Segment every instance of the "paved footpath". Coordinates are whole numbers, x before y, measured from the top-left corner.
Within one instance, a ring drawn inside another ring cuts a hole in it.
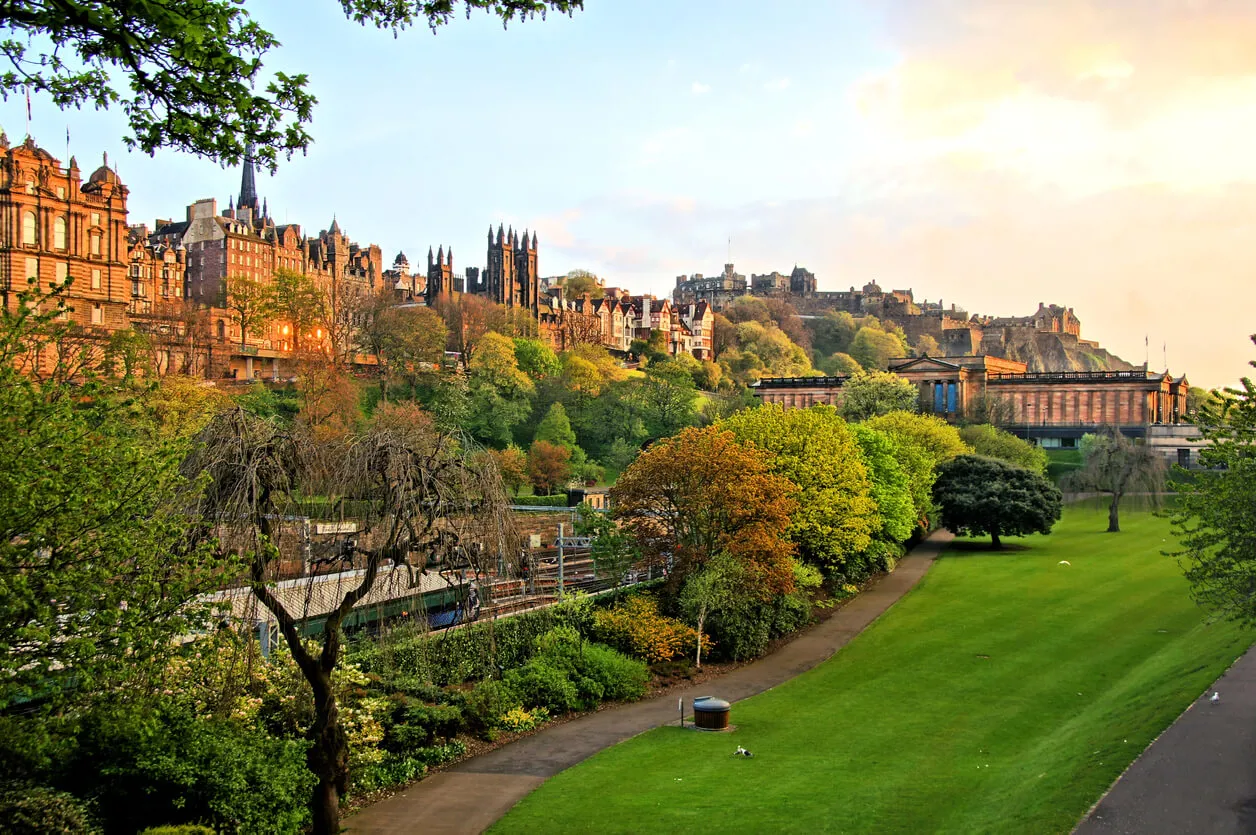
[[[1234,833],[1256,833],[1256,647],[1251,648],[1134,762],[1075,830],[1075,835],[1115,835],[1134,832],[1143,835],[1230,835]],[[1206,697],[1216,690],[1221,701],[1212,705]]]
[[[741,700],[781,684],[823,662],[876,619],[918,582],[951,536],[939,530],[900,561],[895,571],[846,604],[836,614],[766,657],[697,686],[674,688],[658,697],[597,712],[545,730],[468,761],[415,784],[400,793],[364,809],[344,822],[346,831],[358,835],[401,835],[405,833],[481,833],[546,779],[608,747],[656,727],[677,721],[677,698],[685,698],[687,708],[694,696],[713,695],[732,701]]]

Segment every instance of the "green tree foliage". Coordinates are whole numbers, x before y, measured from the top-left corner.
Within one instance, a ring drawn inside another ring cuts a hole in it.
[[[1237,388],[1227,389],[1214,401],[1202,405],[1196,421],[1209,445],[1200,452],[1199,463],[1206,469],[1194,472],[1178,486],[1179,497],[1171,519],[1181,548],[1171,554],[1180,560],[1196,601],[1246,625],[1256,623],[1256,385],[1246,376]]]
[[[684,364],[673,360],[667,360],[647,367],[644,378],[634,381],[634,395],[637,411],[650,437],[663,437],[672,435],[684,427],[693,425],[696,418],[696,391],[691,374]]]
[[[390,384],[402,383],[413,388],[430,376],[440,372],[448,336],[444,320],[433,309],[422,307],[394,307],[381,312],[372,320],[371,339],[380,366],[381,378],[381,397],[386,400]]]
[[[604,289],[601,282],[595,274],[583,269],[576,269],[568,272],[563,283],[564,298],[571,300],[580,299],[587,293],[591,300],[601,299],[604,295]]]
[[[825,374],[841,376],[853,376],[862,372],[862,368],[856,360],[847,353],[838,352],[819,360],[816,367]]]
[[[244,276],[232,278],[226,293],[225,306],[231,313],[232,319],[240,329],[240,343],[243,347],[250,333],[255,334],[269,322],[274,313],[276,300],[271,288],[266,284]]]
[[[798,505],[791,518],[789,533],[804,560],[826,568],[842,570],[859,560],[882,525],[872,493],[872,488],[859,446],[851,431],[832,406],[815,406],[805,409],[787,409],[777,403],[742,411],[718,425],[732,432],[739,442],[771,453],[769,470],[793,482],[799,488]]]
[[[812,340],[814,349],[820,356],[829,356],[835,353],[847,353],[858,328],[852,315],[845,311],[830,310],[820,319],[808,320],[813,332]]]
[[[896,411],[917,411],[919,396],[916,386],[896,375],[888,372],[874,371],[870,373],[862,372],[854,375],[842,385],[842,401],[840,409],[842,417],[849,421],[855,422]]]
[[[913,503],[918,523],[927,527],[927,518],[932,506],[932,489],[936,476],[936,468],[942,463],[961,454],[971,453],[971,449],[961,439],[957,429],[936,416],[896,412],[869,419],[865,424],[890,436],[893,443],[893,452],[909,481]]]
[[[487,332],[480,340],[470,362],[468,385],[471,410],[465,426],[477,439],[501,448],[512,441],[512,428],[527,418],[531,409],[529,397],[534,390],[534,383],[518,366],[512,340],[495,332]]]
[[[886,543],[902,543],[910,538],[914,530],[916,519],[911,490],[911,483],[899,460],[893,436],[862,424],[850,424],[849,427],[860,447],[871,483],[871,495],[876,503],[881,525],[878,537]]]
[[[562,403],[556,401],[550,408],[536,429],[535,439],[549,442],[565,448],[570,452],[578,447],[576,437]]]
[[[704,629],[708,615],[722,611],[736,603],[740,597],[745,580],[744,573],[738,562],[726,553],[718,553],[699,570],[690,575],[681,590],[678,602],[687,615],[694,620],[698,638],[695,650],[695,666],[700,668],[702,663],[702,646],[704,642]]]
[[[3,22],[10,36],[2,46],[11,68],[0,77],[0,91],[5,97],[26,88],[47,93],[58,107],[123,108],[130,128],[124,142],[151,155],[159,148],[168,147],[233,164],[246,154],[272,168],[278,156],[306,150],[312,138],[306,131],[316,100],[307,90],[308,77],[304,73],[263,72],[265,54],[279,42],[250,17],[243,5],[231,0],[185,0],[177,5],[126,0],[35,0],[7,7]],[[397,30],[421,23],[435,30],[451,21],[457,2],[342,0],[343,11],[352,21]],[[462,0],[466,10],[483,9],[507,22],[552,10],[569,14],[582,7],[582,0]]]
[[[110,687],[147,685],[147,676],[172,652],[174,639],[195,629],[203,612],[186,604],[203,591],[218,587],[218,572],[229,569],[230,561],[210,558],[209,551],[189,544],[192,521],[186,511],[196,488],[180,475],[178,465],[188,441],[165,432],[151,414],[136,414],[129,392],[103,379],[68,384],[57,372],[38,380],[20,371],[19,358],[69,325],[56,321],[58,299],[24,293],[15,308],[0,313],[0,461],[0,630],[0,708],[28,697],[87,698]],[[48,313],[32,312],[41,303]]]
[[[1099,492],[1109,496],[1108,532],[1119,532],[1119,505],[1123,498],[1130,493],[1148,493],[1155,502],[1163,491],[1168,467],[1164,457],[1145,444],[1133,441],[1114,428],[1108,427],[1098,434],[1086,434],[1082,440],[1083,463],[1081,468],[1067,475],[1062,481],[1066,489],[1081,492]]]
[[[914,356],[921,356],[938,357],[942,355],[941,348],[937,340],[932,336],[928,334],[920,334],[912,348]]]
[[[562,367],[557,356],[549,345],[536,338],[514,338],[515,354],[518,367],[533,380],[537,381],[560,373]]]
[[[1021,536],[1033,533],[1048,534],[1062,512],[1062,498],[1059,490],[1042,475],[1000,460],[973,455],[962,455],[940,465],[933,491],[943,526],[959,535],[991,536],[993,549],[1001,548],[1001,536]]]
[[[994,426],[979,424],[961,427],[959,431],[963,441],[973,448],[976,455],[999,459],[1043,475],[1047,472],[1048,458],[1045,450]]]
[[[318,321],[322,302],[321,296],[312,279],[304,274],[286,269],[279,269],[274,272],[270,289],[271,295],[271,314],[286,326],[289,332],[282,335],[283,340],[290,339],[294,350],[299,352],[306,348],[313,325]]]
[[[725,373],[738,383],[748,384],[767,376],[809,376],[813,371],[806,351],[794,342],[775,324],[763,324],[757,320],[748,320],[735,325],[736,347],[725,349],[720,355],[720,364]]]
[[[888,332],[872,325],[863,325],[856,333],[850,344],[849,353],[865,370],[886,370],[890,360],[907,356],[908,350],[905,339],[900,331]]]

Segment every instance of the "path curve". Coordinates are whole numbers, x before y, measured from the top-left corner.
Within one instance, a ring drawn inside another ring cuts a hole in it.
[[[1074,830],[1075,835],[1233,835],[1256,833],[1256,679],[1256,648],[1250,649],[1141,754]],[[1207,696],[1219,692],[1220,700],[1212,705]]]
[[[735,702],[782,684],[828,659],[914,587],[952,536],[938,530],[901,560],[893,573],[885,576],[829,618],[767,656],[700,685],[673,688],[658,697],[597,712],[542,731],[441,772],[359,812],[344,822],[345,831],[359,835],[402,835],[406,833],[481,833],[545,780],[611,746],[646,731],[677,721],[677,698],[685,698],[687,707],[694,697],[711,694]]]

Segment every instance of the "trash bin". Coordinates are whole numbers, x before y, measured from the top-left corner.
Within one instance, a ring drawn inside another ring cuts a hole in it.
[[[708,730],[727,730],[729,726],[730,702],[714,697],[708,696],[693,699],[694,724],[696,728]]]

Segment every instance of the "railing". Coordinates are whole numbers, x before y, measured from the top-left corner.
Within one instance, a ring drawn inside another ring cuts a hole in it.
[[[1076,371],[1054,372],[993,372],[987,374],[987,382],[1042,382],[1067,380],[1088,381],[1122,380],[1155,381],[1159,378],[1142,370],[1132,371]]]
[[[780,378],[763,378],[752,384],[751,388],[792,388],[815,387],[841,387],[848,378],[847,376],[833,376],[796,377]]]

